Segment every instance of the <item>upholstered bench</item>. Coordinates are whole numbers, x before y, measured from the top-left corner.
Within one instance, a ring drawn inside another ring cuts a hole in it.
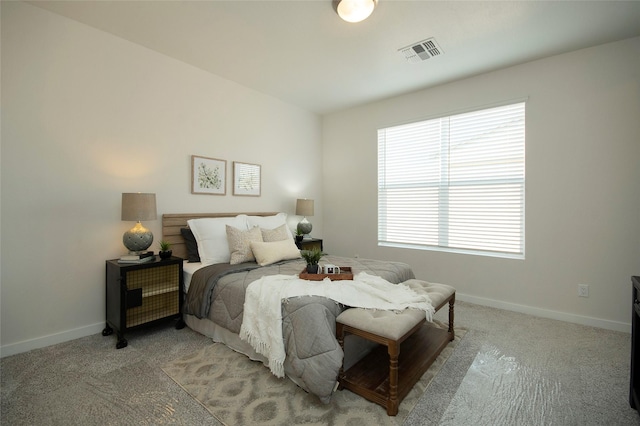
[[[352,334],[379,344],[380,345],[346,371],[341,367],[338,380],[339,389],[346,388],[359,395],[386,408],[388,416],[396,416],[400,403],[415,384],[431,365],[447,344],[454,339],[454,315],[455,289],[451,286],[412,279],[403,283],[418,292],[428,294],[436,311],[449,304],[449,322],[447,331],[426,323],[425,312],[415,309],[406,309],[400,312],[355,308],[347,309],[336,318],[336,333],[339,343],[344,351],[345,334]]]

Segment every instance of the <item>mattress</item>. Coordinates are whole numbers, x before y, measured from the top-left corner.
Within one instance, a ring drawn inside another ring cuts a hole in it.
[[[195,272],[204,266],[199,262],[188,262],[186,259],[183,263],[184,290],[185,294],[188,292],[192,277]]]

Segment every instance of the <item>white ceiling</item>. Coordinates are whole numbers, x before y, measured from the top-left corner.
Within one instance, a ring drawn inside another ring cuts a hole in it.
[[[342,21],[334,11],[331,0],[247,1],[31,1],[30,3],[162,53],[243,85],[315,112],[322,114],[548,56],[640,35],[640,1],[413,1],[381,0],[370,18],[360,23],[352,24]],[[434,37],[445,54],[416,64],[408,63],[398,49],[430,37]]]

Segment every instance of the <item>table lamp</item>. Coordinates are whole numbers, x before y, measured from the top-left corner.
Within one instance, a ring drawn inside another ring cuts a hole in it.
[[[306,235],[310,233],[312,229],[312,224],[308,221],[306,217],[314,215],[314,200],[306,199],[297,199],[296,208],[296,215],[303,216],[303,220],[298,223],[297,228],[298,232]]]
[[[151,231],[143,227],[141,223],[142,220],[153,220],[157,219],[156,204],[156,198],[154,193],[122,193],[122,205],[121,220],[126,221],[137,221],[136,225],[130,230],[125,232],[123,236],[123,243],[131,254],[139,254],[150,247],[153,241],[153,235]]]

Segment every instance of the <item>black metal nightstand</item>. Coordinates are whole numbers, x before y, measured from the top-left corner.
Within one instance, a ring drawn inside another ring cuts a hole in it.
[[[135,264],[118,263],[118,259],[106,261],[106,326],[102,333],[105,336],[112,335],[115,328],[117,335],[116,349],[125,348],[128,343],[124,336],[125,332],[131,328],[168,318],[179,318],[175,328],[179,329],[184,327],[181,308],[183,301],[183,259],[175,256],[165,260],[157,259],[145,263]]]
[[[321,251],[323,251],[323,239],[311,238],[307,239],[303,239],[301,242],[296,242],[297,247],[301,250],[314,250],[312,249],[317,248]]]

